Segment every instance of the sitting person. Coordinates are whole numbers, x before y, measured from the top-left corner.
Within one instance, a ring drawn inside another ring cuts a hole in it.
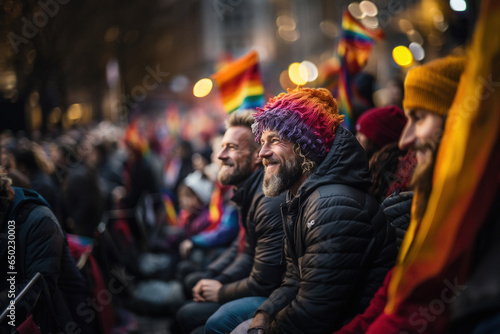
[[[265,196],[273,197],[286,192],[288,202],[281,208],[285,233],[284,248],[287,267],[283,282],[258,309],[248,333],[327,333],[340,328],[347,321],[365,309],[378,288],[382,285],[384,276],[393,265],[397,254],[394,232],[387,228],[385,218],[377,202],[369,192],[370,181],[367,156],[352,134],[340,125],[344,117],[338,114],[337,103],[329,91],[324,89],[297,88],[272,98],[255,116],[254,133],[262,145],[259,155],[263,160],[265,171],[263,187]]]
[[[34,322],[42,333],[68,332],[95,333],[95,323],[87,321],[84,315],[90,313],[88,302],[88,288],[71,255],[63,232],[48,204],[39,194],[34,191],[11,186],[10,180],[3,171],[0,175],[0,221],[1,227],[0,258],[5,265],[9,264],[10,271],[16,272],[15,276],[8,275],[8,271],[4,270],[0,276],[0,306],[3,311],[37,274],[41,273],[42,277],[35,283],[24,297],[15,306],[14,328],[6,324],[0,324],[1,333],[7,332],[21,325],[31,314]],[[15,257],[11,257],[7,250],[15,245]],[[13,276],[15,280],[12,285],[6,280]],[[15,285],[15,294],[10,293],[13,285]],[[14,241],[7,236],[15,235]]]

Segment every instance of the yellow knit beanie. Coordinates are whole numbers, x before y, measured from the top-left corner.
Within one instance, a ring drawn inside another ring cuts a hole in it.
[[[451,107],[461,75],[465,67],[466,59],[465,57],[448,56],[448,57],[437,59],[428,63],[410,70],[407,75],[404,84],[404,95],[403,108],[406,110],[412,110],[421,109],[441,115],[446,115]]]

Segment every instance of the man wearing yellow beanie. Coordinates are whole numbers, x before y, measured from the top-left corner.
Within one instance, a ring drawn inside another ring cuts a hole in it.
[[[464,57],[457,57],[450,56],[443,58],[437,59],[419,67],[414,68],[408,72],[404,85],[405,89],[405,97],[403,103],[403,107],[408,120],[399,141],[400,150],[412,149],[416,151],[417,164],[412,179],[412,185],[422,197],[417,200],[417,209],[415,213],[420,221],[426,208],[432,185],[432,176],[435,158],[444,126],[446,116],[453,102],[460,78],[465,66],[466,61]]]
[[[414,213],[420,221],[426,207],[432,184],[432,175],[435,157],[444,125],[446,116],[455,96],[460,78],[465,66],[465,58],[449,56],[435,60],[409,71],[405,80],[405,97],[403,105],[408,120],[399,141],[399,146],[401,150],[413,149],[417,151],[417,165],[412,180],[413,187],[423,196],[415,198],[417,209]],[[422,305],[418,301],[409,305],[401,305],[401,308],[392,314],[383,313],[387,297],[387,291],[392,273],[392,269],[386,276],[383,286],[379,289],[364,313],[357,316],[348,324],[334,334],[342,334],[367,333],[374,334],[383,333],[387,334],[414,333],[442,333],[447,324],[446,312],[435,314],[429,310],[428,304]],[[396,217],[394,221],[407,220],[406,228],[409,224],[410,212],[410,205],[400,202],[395,197],[393,207],[387,207],[384,211],[390,221],[388,210],[392,212],[399,211],[400,216]],[[405,210],[397,210],[393,208],[399,205]]]

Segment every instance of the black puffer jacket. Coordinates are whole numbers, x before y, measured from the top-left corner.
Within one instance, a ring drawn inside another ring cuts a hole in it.
[[[15,226],[15,262],[12,267],[15,271],[15,295],[18,296],[21,291],[38,272],[42,273],[43,279],[38,280],[16,307],[16,322],[18,326],[32,311],[31,306],[35,304],[39,292],[42,292],[33,313],[42,333],[64,332],[70,327],[81,333],[95,333],[92,321],[83,317],[91,312],[87,303],[88,295],[88,288],[71,255],[64,235],[54,215],[37,193],[30,190],[14,187],[15,193],[14,199],[0,224],[1,228],[0,241],[0,262],[3,268],[7,268],[7,241],[8,221]],[[1,291],[8,288],[4,274],[0,274],[0,303],[2,310],[5,306]],[[5,328],[0,326],[0,332],[4,333]]]
[[[245,231],[245,249],[221,274],[216,277],[223,285],[219,292],[219,302],[224,303],[236,299],[251,296],[267,296],[280,285],[285,266],[280,263],[283,232],[279,206],[285,202],[284,194],[275,198],[265,197],[262,190],[263,168],[261,168],[250,176],[237,190],[232,199],[238,206]],[[237,252],[237,248],[232,246],[232,253]]]
[[[286,236],[285,249],[287,266],[286,274],[281,287],[273,292],[257,311],[265,311],[274,317],[272,332],[291,333],[331,333],[366,308],[374,294],[382,284],[387,271],[393,266],[397,255],[394,230],[389,227],[377,202],[368,192],[370,182],[366,154],[351,133],[339,126],[330,151],[325,159],[299,189],[295,198],[289,192],[286,205],[282,205],[283,222]]]

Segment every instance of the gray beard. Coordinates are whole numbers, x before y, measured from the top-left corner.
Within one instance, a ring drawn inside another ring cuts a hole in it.
[[[302,175],[302,169],[300,164],[297,159],[290,161],[286,161],[284,165],[281,166],[276,174],[269,176],[265,175],[263,183],[263,192],[266,197],[276,197],[285,191],[289,189],[297,182],[298,182]]]

